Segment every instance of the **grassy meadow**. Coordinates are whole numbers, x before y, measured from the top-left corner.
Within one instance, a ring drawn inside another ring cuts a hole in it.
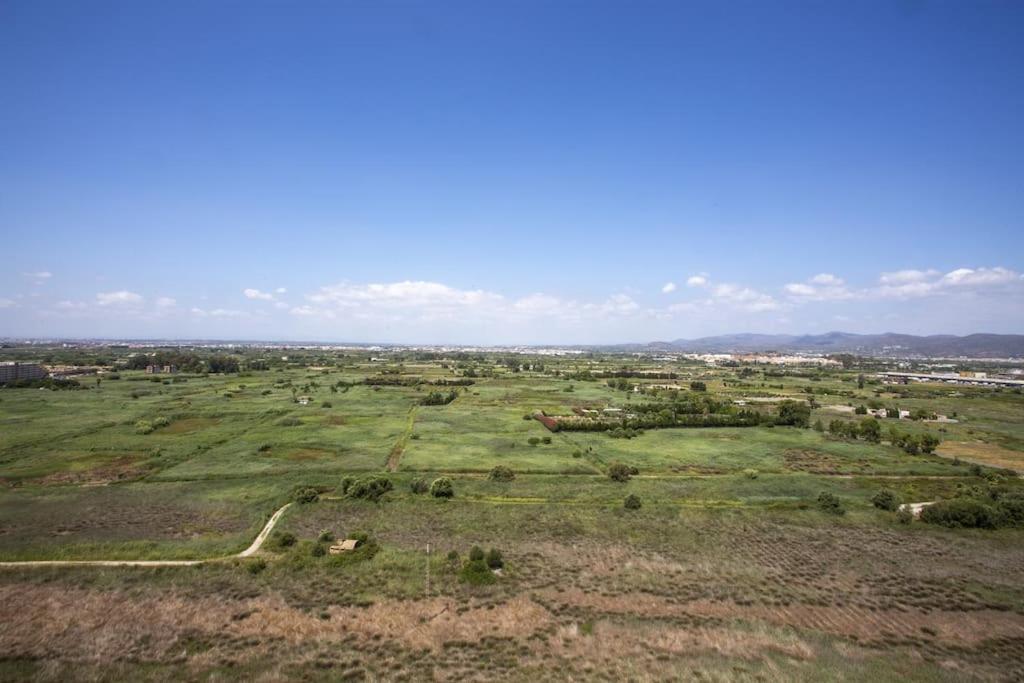
[[[956,529],[903,519],[871,502],[880,489],[892,490],[902,503],[954,499],[968,490],[1013,495],[1024,488],[1009,469],[1024,469],[1024,395],[1007,390],[926,384],[882,386],[866,368],[782,370],[608,355],[557,358],[395,353],[382,362],[367,352],[241,352],[241,372],[156,375],[124,368],[79,378],[82,390],[0,388],[0,560],[217,559],[246,548],[272,513],[304,489],[316,489],[317,501],[292,505],[258,556],[187,567],[6,567],[0,570],[0,680],[526,680],[1020,680],[1024,669],[1024,529]],[[783,399],[813,400],[810,423],[861,420],[852,410],[871,401],[954,416],[956,423],[883,419],[880,442],[846,438],[808,427],[651,428],[626,439],[595,431],[548,431],[532,414],[562,415],[669,399],[653,385],[678,384],[687,395],[690,381],[705,382],[708,395],[773,415]],[[942,441],[934,453],[907,453],[886,436],[893,424],[902,432],[934,435]],[[374,501],[351,497],[342,481],[385,476],[393,488]],[[498,573],[468,574],[472,547],[500,550],[504,565]],[[628,391],[592,375],[618,370],[674,372],[676,380],[631,378]],[[322,555],[325,533],[338,539],[366,533],[367,541],[351,555]],[[414,483],[449,477],[455,494],[448,500],[415,490]],[[608,477],[617,462],[637,469],[625,482]],[[446,405],[424,404],[431,391],[456,392]],[[822,493],[834,495],[842,515],[818,505]],[[512,480],[492,480],[497,465],[512,470]],[[473,384],[451,387],[437,382],[469,378]],[[641,506],[626,510],[624,500],[632,493]]]

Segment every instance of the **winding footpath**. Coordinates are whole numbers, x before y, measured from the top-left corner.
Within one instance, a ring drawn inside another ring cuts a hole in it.
[[[224,557],[190,560],[50,560],[28,561],[0,561],[0,568],[51,567],[93,566],[102,567],[155,567],[194,566],[206,563],[249,557],[258,552],[278,521],[291,505],[289,502],[274,513],[249,547],[237,554]]]

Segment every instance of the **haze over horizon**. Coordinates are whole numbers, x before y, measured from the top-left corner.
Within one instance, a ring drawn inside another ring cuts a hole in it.
[[[960,334],[1024,332],[1024,81],[1024,3],[701,3],[327,4],[301,6],[189,2],[170,5],[101,2],[60,7],[28,2],[0,5],[0,228],[9,263],[0,275],[0,336],[245,339],[457,344],[603,344],[691,338],[738,332],[816,334],[838,329],[856,333]]]

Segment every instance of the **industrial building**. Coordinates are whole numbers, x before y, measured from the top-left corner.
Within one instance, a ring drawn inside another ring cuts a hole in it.
[[[36,363],[8,362],[0,363],[0,383],[5,383],[13,381],[42,379],[48,376],[48,371],[42,366]]]

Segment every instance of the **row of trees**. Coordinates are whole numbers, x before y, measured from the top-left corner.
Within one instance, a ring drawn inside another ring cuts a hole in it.
[[[420,405],[428,406],[445,405],[449,404],[457,398],[458,394],[456,390],[453,390],[447,393],[443,393],[438,391],[432,391],[420,400]]]
[[[853,440],[862,440],[872,443],[879,443],[882,439],[882,430],[879,421],[874,418],[864,418],[856,422],[850,422],[837,419],[830,421],[827,432],[834,437]],[[931,433],[915,434],[901,432],[894,426],[890,426],[888,433],[888,439],[892,445],[901,448],[909,454],[932,454],[941,441]],[[824,431],[820,420],[814,425],[817,430]]]
[[[126,368],[136,370],[142,370],[151,365],[163,366],[172,365],[185,372],[236,373],[241,369],[238,359],[231,356],[220,354],[215,354],[205,358],[197,354],[176,350],[167,350],[165,351],[158,351],[152,355],[138,354],[127,359]]]

